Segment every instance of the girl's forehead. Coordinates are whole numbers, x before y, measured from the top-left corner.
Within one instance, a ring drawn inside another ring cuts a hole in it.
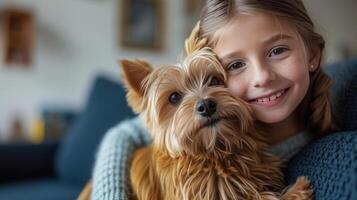
[[[264,45],[273,37],[277,35],[285,36],[289,36],[293,39],[299,39],[295,27],[286,20],[276,17],[270,14],[262,13],[256,13],[251,15],[243,14],[238,14],[230,19],[230,21],[217,30],[213,37],[216,41],[213,49],[218,55],[220,57],[227,52],[240,47],[244,49],[247,47],[255,46]]]

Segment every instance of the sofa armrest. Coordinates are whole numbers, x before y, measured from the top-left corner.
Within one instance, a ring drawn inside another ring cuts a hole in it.
[[[328,199],[351,200],[357,199],[357,131],[352,131],[348,132],[339,132],[323,137],[312,142],[299,152],[295,157],[290,160],[285,171],[285,178],[289,184],[293,184],[296,180],[298,176],[307,176],[312,183],[314,191],[314,199],[319,200]]]
[[[59,143],[53,142],[48,142],[41,144],[28,144],[24,143],[6,144],[7,143],[0,144],[0,181],[6,181],[32,177],[45,176],[50,176],[54,174],[54,157],[58,144]]]

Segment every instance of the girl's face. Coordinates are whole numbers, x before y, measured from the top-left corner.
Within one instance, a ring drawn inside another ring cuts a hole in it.
[[[309,65],[305,49],[302,41],[293,27],[281,20],[280,21],[268,14],[257,14],[255,15],[237,15],[230,23],[219,29],[216,33],[217,42],[214,49],[226,70],[228,77],[227,85],[232,94],[236,97],[242,98],[252,106],[254,113],[257,119],[265,123],[273,123],[280,122],[292,115],[306,94],[309,86]]]

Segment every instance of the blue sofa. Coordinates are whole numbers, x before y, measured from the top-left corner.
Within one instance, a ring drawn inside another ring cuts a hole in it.
[[[0,199],[23,200],[34,200],[40,199],[57,200],[75,199],[90,176],[94,162],[96,149],[104,134],[108,129],[124,119],[135,116],[127,106],[125,99],[125,93],[120,85],[101,76],[95,80],[85,108],[69,131],[66,138],[59,144],[47,143],[40,145],[28,145],[24,144],[12,145],[0,144]],[[355,104],[357,100],[357,60],[355,59],[327,66],[326,71],[333,79],[332,97],[335,116],[341,132],[322,138],[310,144],[289,162],[285,170],[286,179],[288,183],[293,183],[298,175],[308,175],[313,182],[315,190],[315,199],[320,200],[328,199],[353,200],[357,199],[357,108]],[[333,174],[334,180],[324,180],[322,174],[328,172]],[[342,146],[332,146],[330,142],[341,140]],[[355,151],[342,151],[345,149],[355,149]],[[315,163],[305,162],[309,160]],[[341,164],[341,160],[346,161]],[[324,184],[328,182],[333,184]],[[324,171],[321,169],[329,169]]]
[[[127,105],[124,91],[121,85],[103,76],[98,76],[93,82],[93,86],[84,109],[72,126],[64,139],[60,144],[54,143],[45,143],[40,145],[22,144],[0,144],[0,200],[37,200],[41,199],[50,200],[64,200],[75,199],[91,176],[92,169],[95,157],[96,149],[105,132],[111,127],[124,119],[135,116]]]

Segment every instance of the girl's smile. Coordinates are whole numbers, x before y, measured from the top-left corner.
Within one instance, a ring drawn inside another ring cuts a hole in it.
[[[270,94],[266,95],[261,95],[263,96],[247,101],[251,104],[264,107],[273,107],[278,105],[282,102],[283,102],[287,92],[289,88],[286,88]]]

